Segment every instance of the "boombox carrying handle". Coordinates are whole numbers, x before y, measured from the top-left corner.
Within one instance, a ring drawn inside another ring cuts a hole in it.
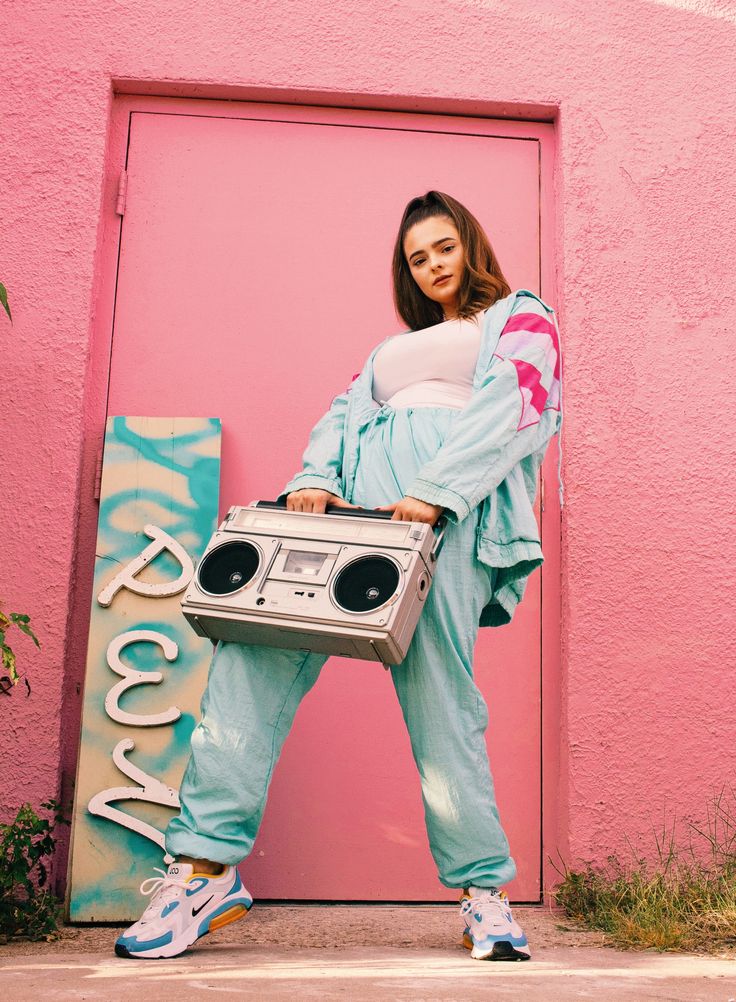
[[[382,519],[390,520],[394,512],[359,508],[347,508],[327,504],[325,514]],[[448,521],[445,515],[441,515],[434,526],[438,529],[435,542],[429,556],[430,560],[435,562],[441,550]],[[286,496],[276,501],[260,500],[256,502],[256,507],[286,509]]]
[[[372,509],[354,508],[349,508],[333,505],[327,505],[324,514],[383,519],[391,520],[392,512],[377,511]],[[286,509],[286,500],[285,495],[283,500],[270,501],[264,500],[260,500],[256,502],[256,507],[273,508]]]

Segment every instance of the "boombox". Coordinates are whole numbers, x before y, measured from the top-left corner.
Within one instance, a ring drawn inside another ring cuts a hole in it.
[[[287,510],[284,502],[254,501],[248,506],[233,506],[205,549],[182,601],[182,611],[197,634],[206,638],[305,650],[396,665],[404,658],[429,591],[447,523],[441,516],[436,530],[427,523],[392,520],[390,512],[328,506],[324,514]]]

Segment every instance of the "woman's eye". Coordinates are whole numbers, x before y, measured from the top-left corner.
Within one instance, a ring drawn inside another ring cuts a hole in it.
[[[417,258],[412,263],[412,267],[421,267],[427,260],[423,258]],[[442,250],[443,253],[448,253],[453,251],[456,249],[456,245],[452,244],[448,244],[443,247]]]

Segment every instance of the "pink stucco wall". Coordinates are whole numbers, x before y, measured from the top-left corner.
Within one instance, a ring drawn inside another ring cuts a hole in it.
[[[85,399],[107,373],[87,370],[96,297],[100,206],[109,115],[114,91],[309,102],[549,120],[556,122],[557,306],[565,345],[562,666],[560,824],[570,861],[601,860],[630,838],[644,846],[663,813],[703,815],[710,789],[730,780],[734,773],[733,608],[726,595],[732,581],[734,500],[726,472],[736,464],[732,419],[736,248],[728,237],[736,211],[735,138],[736,15],[731,5],[710,0],[634,1],[600,7],[570,0],[516,4],[483,0],[447,3],[279,0],[264,4],[99,4],[78,0],[69,10],[50,2],[15,3],[7,11],[2,63],[3,120],[0,165],[0,278],[9,289],[15,324],[0,320],[3,365],[0,594],[10,608],[30,612],[44,646],[16,645],[33,677],[33,697],[3,700],[2,812],[26,798],[38,803],[73,777],[81,665],[64,655],[74,647],[69,614],[75,587],[74,552],[80,493],[92,491]]]

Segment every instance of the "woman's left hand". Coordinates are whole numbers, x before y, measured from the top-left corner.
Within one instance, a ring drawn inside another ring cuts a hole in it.
[[[416,498],[406,496],[401,500],[390,505],[379,506],[373,510],[380,511],[393,511],[392,520],[423,522],[434,525],[444,510],[444,506],[433,505]]]

